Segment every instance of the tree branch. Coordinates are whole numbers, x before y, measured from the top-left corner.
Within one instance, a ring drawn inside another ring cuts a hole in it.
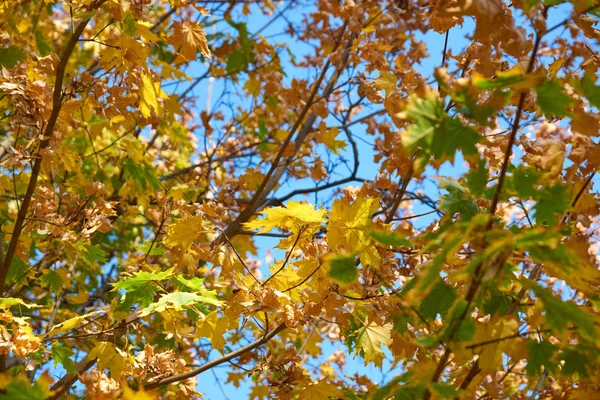
[[[88,360],[87,357],[82,360],[76,365],[76,372],[72,372],[68,373],[53,385],[50,389],[54,392],[53,395],[48,398],[48,400],[56,400],[60,398],[75,382],[79,377],[81,375],[91,368],[96,362],[96,359]]]
[[[498,179],[498,183],[496,188],[490,209],[490,214],[495,215],[502,190],[512,151],[517,135],[522,114],[527,91],[522,91],[520,95],[516,113],[509,138],[509,142],[506,149],[501,171]],[[526,74],[530,74],[532,72],[535,60],[541,41],[543,35],[539,33],[536,33],[536,38],[533,47],[532,54],[527,67]],[[490,225],[494,222],[492,218],[489,223]]]
[[[331,64],[331,60],[327,60],[320,76],[314,84],[313,89],[307,100],[305,105],[279,150],[273,161],[270,169],[254,194],[248,207],[243,210],[238,216],[215,241],[214,244],[218,246],[223,240],[222,234],[226,234],[230,239],[239,233],[243,223],[248,221],[252,215],[263,206],[268,195],[275,187],[305,140],[318,116],[313,113],[308,114],[319,89],[321,83],[325,78],[327,72]],[[324,90],[323,95],[326,98],[330,95],[339,77],[346,66],[352,44],[357,35],[353,33],[347,42],[339,64]],[[281,162],[284,154],[295,133],[299,131],[294,141],[294,150],[292,155],[288,156],[284,162]],[[345,32],[347,24],[344,24],[336,41],[339,44]],[[334,52],[338,49],[336,45]]]
[[[149,390],[157,388],[161,386],[191,378],[205,371],[236,358],[263,345],[269,341],[282,331],[286,329],[287,327],[283,322],[271,331],[257,340],[239,349],[227,354],[220,358],[206,363],[196,369],[183,373],[164,378],[157,381],[146,384],[144,387]]]
[[[37,183],[41,169],[42,163],[42,152],[49,146],[62,105],[62,89],[66,68],[70,57],[81,35],[85,29],[91,18],[91,17],[80,22],[75,29],[64,50],[57,68],[52,101],[52,111],[42,135],[42,139],[36,154],[34,164],[32,168],[29,182],[15,222],[10,242],[5,255],[4,262],[0,267],[0,294],[4,295],[6,279],[22,232],[23,226]],[[90,9],[95,9],[101,6],[107,0],[98,0],[90,5]]]
[[[494,199],[490,212],[494,215],[497,204],[507,167],[507,160],[510,156],[508,153],[512,148],[518,127],[517,123],[521,114],[525,92],[522,92],[519,101],[519,106],[511,132],[509,140],[509,148],[505,157],[501,174],[497,189],[494,195]],[[519,305],[527,290],[522,287],[505,314],[506,315],[511,315]],[[461,389],[466,389],[474,377],[479,372],[473,372],[479,369],[478,362],[475,360],[467,376],[461,385]],[[575,207],[577,203],[594,177],[596,172],[594,171],[587,179],[571,203],[571,208]],[[534,60],[543,34],[537,34],[532,56],[528,65],[527,73],[532,72]],[[541,265],[535,265],[529,275],[529,279],[536,280],[541,272]],[[573,18],[571,16],[547,30],[544,35],[549,33],[569,22]],[[599,4],[595,4],[586,10],[581,14],[585,14],[597,8]],[[561,220],[563,224],[571,213],[566,213]],[[536,387],[536,392],[541,382],[542,384],[545,376],[544,375]],[[509,374],[507,372],[502,379],[503,379]],[[546,376],[548,371],[543,371]]]
[[[521,120],[526,93],[524,90],[520,95],[516,114],[513,123],[498,182],[489,213],[494,217],[498,205],[505,177],[515,141],[519,128],[520,118]],[[447,342],[451,342],[466,317],[477,294],[481,281],[481,277],[483,273],[484,262],[482,261],[476,265],[465,300],[467,304],[464,310],[460,316],[452,322],[449,331]],[[431,380],[432,383],[437,383],[447,364],[451,351],[449,345],[446,345]],[[536,37],[526,72],[528,74],[532,72],[537,54],[543,34],[537,32]],[[489,231],[492,227],[494,219],[490,219],[484,230]],[[431,397],[431,393],[428,389],[423,397],[423,400],[429,400]],[[475,362],[473,367],[477,367]]]

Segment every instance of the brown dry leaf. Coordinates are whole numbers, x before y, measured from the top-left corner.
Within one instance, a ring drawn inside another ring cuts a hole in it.
[[[12,350],[18,355],[22,357],[26,356],[32,353],[38,349],[41,345],[41,339],[34,335],[31,327],[27,325],[23,325],[13,324]]]
[[[177,48],[181,46],[178,55],[182,57],[185,61],[191,61],[196,60],[196,54],[198,50],[205,58],[210,58],[211,54],[208,45],[204,28],[196,22],[184,21],[183,22],[175,21],[172,26],[174,32],[169,39],[169,43],[173,45]]]

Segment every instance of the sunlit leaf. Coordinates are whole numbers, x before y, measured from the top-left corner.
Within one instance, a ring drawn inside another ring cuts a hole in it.
[[[392,328],[390,324],[383,325],[379,325],[374,322],[370,322],[351,334],[355,345],[355,355],[360,354],[363,358],[366,364],[373,362],[375,365],[380,366],[384,358],[384,353],[381,346],[389,346],[391,343],[391,339],[390,335]]]
[[[159,301],[151,304],[140,311],[140,316],[145,316],[155,312],[163,312],[169,310],[180,311],[186,308],[197,304],[204,303],[220,306],[222,303],[212,297],[206,297],[197,293],[181,292],[175,292],[173,293],[166,294],[160,297]]]

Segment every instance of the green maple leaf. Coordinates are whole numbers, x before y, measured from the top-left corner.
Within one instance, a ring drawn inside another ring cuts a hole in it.
[[[160,187],[160,183],[158,179],[154,174],[154,168],[149,164],[145,162],[140,163],[136,163],[133,159],[125,159],[123,162],[123,166],[124,176],[127,178],[131,177],[138,184],[141,189],[145,191],[149,189],[148,186],[149,184],[151,189],[158,190]]]
[[[226,68],[226,73],[237,73],[246,70],[254,57],[254,42],[250,39],[248,30],[246,24],[241,22],[234,22],[228,19],[226,21],[237,30],[239,35],[238,40],[240,47],[232,52],[227,59]]]
[[[404,386],[399,388],[394,391],[393,398],[395,400],[409,400],[418,399],[422,398],[426,390],[426,386],[421,383],[420,384],[410,385]]]
[[[550,250],[554,250],[560,247],[560,236],[558,233],[550,231],[544,227],[536,227],[536,228],[523,232],[515,237],[515,249],[524,250],[531,252],[541,249],[541,252],[548,254],[552,257],[555,257]]]
[[[67,372],[76,372],[76,366],[75,362],[71,358],[75,354],[72,349],[64,346],[57,342],[52,343],[51,352],[52,358],[54,361],[55,368],[58,362],[64,367]]]
[[[476,332],[476,328],[475,321],[471,318],[467,318],[462,320],[452,340],[459,342],[462,341],[468,341],[472,340]],[[449,310],[448,309],[446,320],[448,321],[459,320],[461,316],[469,305],[464,299],[458,298]],[[432,346],[436,346],[439,344],[439,340],[446,340],[447,335],[451,333],[450,330],[451,324],[446,324],[440,334],[431,342]]]
[[[497,313],[504,315],[512,302],[512,297],[511,297],[505,293],[497,292],[492,294],[490,298],[484,303],[483,308],[485,313],[493,316]]]
[[[502,89],[521,84],[525,83],[527,80],[527,76],[523,72],[523,71],[517,68],[512,68],[506,71],[500,72],[491,78],[487,78],[479,76],[474,79],[475,85],[480,88],[485,90],[498,89]]]
[[[535,212],[535,219],[538,223],[543,222],[549,225],[554,225],[558,222],[556,216],[562,214],[569,209],[571,201],[568,192],[567,186],[557,183],[550,187],[545,187],[543,190],[536,192],[537,202],[534,208]]]
[[[8,382],[3,388],[2,393],[0,393],[0,399],[4,400],[44,400],[49,398],[51,394],[48,388],[44,383],[42,379],[40,379],[36,382],[32,384],[24,375],[20,375],[6,381]]]
[[[42,282],[46,283],[51,290],[55,292],[61,292],[63,283],[60,275],[54,270],[49,269],[51,270],[47,270],[41,278]]]
[[[495,107],[482,105],[478,104],[477,96],[472,95],[467,88],[460,88],[458,92],[449,93],[452,99],[456,104],[456,109],[465,116],[474,120],[481,124],[486,124],[495,111]],[[503,96],[503,93],[498,93],[497,96]]]
[[[538,342],[532,341],[527,344],[528,353],[526,369],[528,376],[539,376],[541,373],[541,368],[542,366],[549,371],[553,370],[556,363],[551,361],[558,348],[554,345],[547,341]]]
[[[36,30],[35,32],[36,46],[38,51],[41,56],[45,56],[51,53],[53,49],[46,39],[45,35],[39,30]]]
[[[121,301],[123,307],[130,307],[134,304],[137,303],[144,307],[153,302],[155,291],[160,288],[157,283],[173,276],[173,270],[172,268],[165,271],[154,272],[142,271],[136,273],[133,277],[122,279],[113,285],[113,291],[123,290],[126,292]]]
[[[129,291],[134,290],[138,290],[154,284],[154,282],[162,281],[173,276],[173,268],[163,271],[154,272],[142,271],[138,272],[132,277],[122,279],[113,285],[114,289],[112,290],[124,290]]]
[[[595,85],[596,78],[593,74],[589,77],[584,77],[579,83],[578,81],[577,87],[581,93],[586,96],[590,104],[595,107],[600,108],[600,87]]]
[[[486,162],[484,159],[480,159],[477,164],[477,168],[471,169],[465,176],[467,186],[470,192],[476,197],[480,197],[484,192],[487,186],[489,173],[489,170],[486,166]]]
[[[447,212],[451,215],[458,213],[460,213],[462,220],[468,220],[479,212],[479,208],[467,189],[454,179],[437,177],[436,180],[437,180],[440,188],[447,190],[449,193],[441,197],[439,208]]]
[[[223,305],[221,301],[217,299],[217,295],[216,291],[212,290],[208,290],[204,285],[204,279],[194,277],[190,279],[188,279],[182,276],[176,276],[175,278],[177,282],[186,287],[193,290],[196,293],[203,297],[203,303],[210,304],[217,306]]]
[[[480,136],[475,130],[468,126],[463,125],[457,118],[450,117],[444,110],[444,103],[437,92],[430,92],[427,97],[423,99],[413,96],[409,100],[403,115],[407,119],[413,122],[406,131],[401,133],[404,146],[413,150],[419,149],[416,168],[420,169],[427,163],[432,156],[438,161],[449,160],[454,162],[454,156],[458,150],[462,150],[465,155],[474,154],[478,151],[475,145],[479,140]]]
[[[163,312],[169,310],[180,311],[187,307],[201,303],[206,305],[206,303],[218,306],[222,305],[222,303],[214,298],[201,295],[196,293],[184,292],[174,292],[162,296],[157,302],[153,303],[141,310],[140,314],[141,318],[155,312]]]
[[[541,173],[532,168],[520,165],[514,169],[512,173],[512,178],[510,181],[513,190],[523,199],[531,198],[536,196],[538,192],[538,188],[541,177]]]
[[[455,288],[447,284],[441,279],[433,288],[431,292],[425,298],[421,303],[419,309],[420,313],[424,318],[434,320],[439,313],[443,318],[444,317],[449,308],[453,305],[456,298],[457,297]]]
[[[550,118],[553,116],[560,117],[564,117],[568,115],[566,109],[572,104],[572,98],[563,91],[563,86],[555,80],[549,80],[544,82],[541,86],[534,88],[537,95],[536,102],[546,117]]]
[[[595,340],[598,333],[594,323],[594,318],[576,305],[572,303],[563,301],[553,295],[549,289],[543,288],[536,284],[529,281],[522,281],[525,287],[532,290],[538,298],[542,300],[548,324],[554,329],[561,332],[569,328],[569,322],[578,327],[578,332],[583,336]]]
[[[358,271],[356,265],[356,258],[353,256],[347,256],[339,254],[336,254],[331,257],[327,259],[330,266],[329,277],[333,279],[342,283],[351,283],[355,281],[358,276]]]
[[[22,49],[16,46],[12,45],[4,48],[0,48],[0,66],[3,66],[9,69],[11,69],[17,65],[20,61],[26,57],[26,54],[22,50]]]
[[[438,398],[443,399],[452,399],[457,398],[460,393],[460,389],[455,387],[450,384],[432,383],[430,385],[431,390],[438,395]]]
[[[576,373],[580,375],[580,377],[584,378],[589,377],[588,366],[594,364],[592,360],[583,352],[573,349],[564,349],[558,356],[559,359],[565,361],[561,372],[563,375],[570,376]]]

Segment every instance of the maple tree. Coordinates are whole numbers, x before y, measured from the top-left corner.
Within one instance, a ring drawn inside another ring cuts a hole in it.
[[[226,365],[228,386],[248,385],[251,399],[595,398],[600,382],[599,303],[600,201],[593,184],[600,161],[600,87],[597,83],[600,3],[589,0],[480,0],[396,1],[364,0],[266,1],[108,0],[7,0],[0,2],[0,197],[0,399],[112,398],[116,399],[201,398],[200,373]],[[390,375],[380,383],[367,373],[345,373],[350,361],[372,366]],[[430,53],[432,36],[444,43],[440,54]]]

